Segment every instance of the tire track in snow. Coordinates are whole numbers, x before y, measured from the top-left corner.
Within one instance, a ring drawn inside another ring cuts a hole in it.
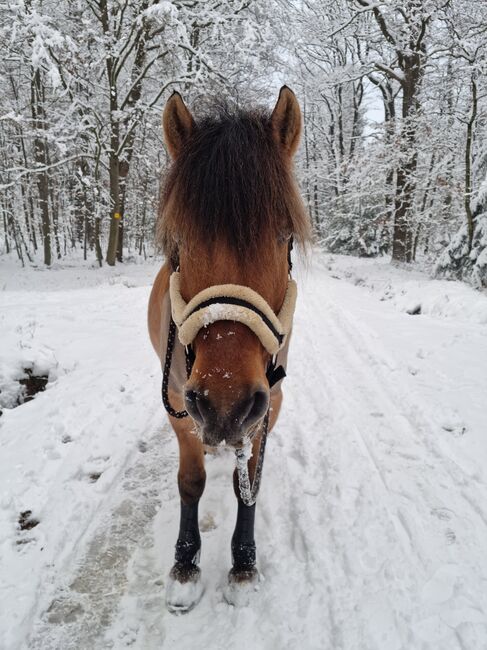
[[[445,453],[434,437],[429,434],[435,429],[435,423],[425,412],[422,404],[411,392],[407,395],[398,392],[391,374],[398,370],[394,367],[392,371],[389,364],[381,355],[380,348],[372,351],[364,335],[351,322],[350,317],[343,308],[338,309],[335,303],[330,308],[330,323],[334,323],[334,331],[337,339],[343,341],[342,349],[347,350],[348,364],[361,372],[363,379],[362,384],[370,386],[375,384],[376,407],[387,405],[391,409],[397,411],[405,421],[400,433],[405,433],[411,445],[417,445],[421,450],[421,454],[403,453],[403,457],[413,462],[429,456],[425,461],[429,466],[437,482],[441,481],[441,476],[445,475],[445,484],[456,489],[455,494],[461,494],[464,499],[461,510],[465,508],[483,525],[487,525],[487,514],[482,510],[479,500],[465,493],[469,483],[474,482],[476,492],[483,492],[482,502],[487,503],[487,490],[485,484],[473,473],[467,472],[452,457],[452,453]],[[372,449],[370,443],[362,436],[368,449]],[[437,498],[437,486],[433,490]],[[371,399],[375,396],[370,391]],[[374,373],[370,370],[374,366]]]
[[[432,425],[420,406],[395,391],[395,364],[386,359],[379,343],[371,349],[360,329],[352,324],[348,308],[352,303],[349,295],[348,302],[340,300],[333,288],[337,284],[325,277],[319,293],[332,295],[325,311],[312,295],[306,297],[307,317],[314,310],[326,314],[319,331],[323,346],[321,355],[324,365],[329,358],[339,386],[353,386],[353,398],[343,390],[337,393],[354,413],[350,428],[355,428],[357,441],[362,443],[378,478],[378,499],[385,502],[388,516],[403,544],[403,560],[411,576],[409,591],[417,596],[417,602],[407,603],[410,612],[399,612],[396,623],[398,628],[411,629],[411,621],[417,621],[420,635],[413,642],[420,645],[424,612],[431,611],[429,624],[436,626],[432,639],[441,632],[437,621],[443,614],[444,601],[439,593],[437,574],[445,566],[447,591],[451,593],[447,609],[453,617],[462,604],[468,603],[465,613],[467,626],[473,620],[478,623],[479,593],[482,593],[482,576],[485,571],[484,555],[479,547],[472,555],[471,540],[478,544],[478,537],[485,539],[480,547],[487,543],[483,525],[479,531],[477,515],[481,516],[478,499],[484,485],[474,480],[477,499],[467,507],[460,488],[468,484],[470,477],[428,437]],[[446,539],[438,534],[438,517],[432,517],[434,511],[448,506],[455,511],[458,526],[468,524],[468,544],[463,547],[464,554],[457,558],[452,550],[457,535],[451,529],[444,531]],[[450,631],[451,647],[462,647],[462,635],[452,626]],[[458,578],[464,576],[477,587],[461,589]],[[379,426],[374,426],[369,416],[380,414]],[[326,376],[323,372],[319,380],[327,385]],[[417,559],[411,563],[410,553]],[[387,433],[388,423],[393,436]],[[367,516],[374,516],[371,508]],[[446,627],[442,624],[441,635]]]
[[[296,413],[296,434],[288,439],[288,432],[281,433],[278,422],[277,434],[284,441],[281,462],[286,466],[292,488],[290,498],[293,505],[290,516],[297,512],[312,513],[310,526],[308,517],[298,517],[294,524],[306,531],[309,556],[307,574],[313,576],[311,583],[321,597],[316,598],[316,617],[323,620],[323,611],[328,611],[328,621],[322,623],[322,641],[333,648],[350,648],[357,635],[364,640],[364,647],[376,648],[377,638],[358,622],[355,613],[366,599],[368,591],[376,589],[370,576],[380,581],[383,563],[373,548],[369,548],[368,566],[362,567],[360,558],[365,555],[350,537],[351,530],[359,538],[361,530],[368,530],[368,519],[381,521],[386,533],[394,539],[397,535],[397,525],[390,516],[385,520],[384,499],[371,497],[371,469],[380,478],[379,487],[374,489],[373,495],[387,492],[378,464],[364,446],[342,403],[350,399],[350,392],[343,387],[348,385],[334,375],[335,366],[341,364],[343,352],[337,343],[333,332],[326,331],[326,323],[318,322],[323,310],[307,295],[300,305],[297,328],[306,338],[299,343],[299,365],[297,376],[290,370],[285,402]],[[299,456],[305,457],[305,465],[295,472],[287,459]],[[409,542],[400,553],[400,562],[408,561]],[[394,631],[386,630],[390,637],[390,647],[401,647],[394,640]],[[315,285],[314,290],[322,294],[326,289]],[[315,332],[319,332],[319,341],[316,340]]]

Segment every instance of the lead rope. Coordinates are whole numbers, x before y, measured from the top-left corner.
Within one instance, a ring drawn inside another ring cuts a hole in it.
[[[240,496],[245,506],[251,506],[255,504],[259,491],[262,474],[269,421],[270,408],[268,409],[263,422],[262,433],[257,463],[255,468],[254,479],[251,486],[248,468],[248,461],[250,457],[250,451],[251,443],[236,450],[236,464]]]
[[[168,394],[168,388],[170,371],[172,360],[176,330],[176,325],[171,315],[169,326],[166,354],[163,372],[163,378],[161,391],[163,404],[167,412],[174,418],[181,419],[188,416],[187,410],[177,411],[170,405]],[[191,349],[187,348],[185,352],[186,360],[186,370],[188,379],[190,375],[193,363],[193,355]]]

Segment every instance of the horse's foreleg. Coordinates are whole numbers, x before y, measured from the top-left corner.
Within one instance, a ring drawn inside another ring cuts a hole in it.
[[[258,579],[258,573],[256,567],[256,548],[254,536],[254,528],[256,505],[246,506],[241,499],[237,469],[233,476],[234,491],[238,502],[237,520],[231,543],[232,555],[232,568],[229,574],[229,584],[246,583],[255,583]],[[261,439],[260,435],[253,440],[252,449],[252,455],[248,462],[249,478],[251,485],[254,479],[256,466],[258,458]],[[272,397],[269,421],[269,431],[271,430],[277,419],[282,401],[282,393],[280,392]]]
[[[180,456],[178,478],[178,484],[180,496],[180,522],[178,538],[176,543],[175,562],[170,573],[168,587],[166,591],[166,600],[168,608],[175,612],[182,612],[189,611],[199,600],[203,592],[198,564],[201,544],[198,522],[198,504],[204,489],[206,477],[204,465],[204,453],[202,443],[191,430],[192,426],[189,421],[173,423],[178,439]]]
[[[254,537],[254,528],[256,504],[249,506],[245,505],[241,498],[239,485],[238,472],[235,468],[233,476],[234,491],[238,502],[237,519],[231,543],[232,559],[232,568],[229,575],[230,582],[240,582],[252,580],[256,576],[257,572],[255,567],[256,561],[256,547]],[[258,453],[260,440],[260,436],[253,442],[252,455],[248,463],[249,477],[251,482],[253,481]]]
[[[254,528],[256,504],[249,506],[245,505],[241,497],[237,470],[235,470],[233,478],[234,488],[238,503],[237,519],[231,543],[232,559],[232,567],[228,576],[228,586],[224,591],[225,599],[231,604],[239,606],[246,606],[250,604],[253,592],[259,581],[259,576],[256,566],[256,547],[254,537]],[[248,462],[249,480],[253,481],[258,454],[260,437],[253,441],[252,456]]]
[[[201,543],[198,521],[198,509],[199,501],[204,489],[206,476],[204,467],[203,454],[200,444],[198,440],[196,445],[188,449],[186,445],[180,443],[180,465],[178,475],[178,485],[180,496],[180,522],[178,539],[176,544],[175,563],[185,568],[198,565]]]

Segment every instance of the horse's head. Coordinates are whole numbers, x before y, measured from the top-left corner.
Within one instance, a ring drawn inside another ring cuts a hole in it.
[[[168,101],[163,116],[164,137],[174,162],[166,178],[158,226],[158,232],[167,256],[179,265],[180,296],[187,302],[204,290],[216,285],[231,284],[250,288],[262,297],[276,314],[281,309],[288,285],[288,246],[291,236],[301,243],[308,237],[308,220],[292,174],[292,159],[298,144],[301,128],[301,116],[298,103],[292,91],[283,87],[273,113],[219,110],[217,116],[195,121],[179,95],[175,92]],[[270,357],[260,338],[244,323],[226,319],[222,311],[222,319],[212,318],[209,325],[200,328],[192,343],[195,360],[185,391],[186,406],[206,444],[216,445],[223,441],[237,446],[255,430],[269,408],[270,392],[266,372]]]

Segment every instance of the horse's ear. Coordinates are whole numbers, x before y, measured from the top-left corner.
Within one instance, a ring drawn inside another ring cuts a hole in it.
[[[180,94],[175,91],[168,100],[165,106],[162,120],[165,143],[172,158],[176,158],[179,154],[185,142],[191,133],[194,126],[194,121],[190,112],[184,103]]]
[[[284,85],[280,91],[278,100],[271,116],[271,122],[275,138],[278,142],[290,155],[294,154],[298,146],[301,132],[301,113],[299,105],[295,95],[291,89]]]

